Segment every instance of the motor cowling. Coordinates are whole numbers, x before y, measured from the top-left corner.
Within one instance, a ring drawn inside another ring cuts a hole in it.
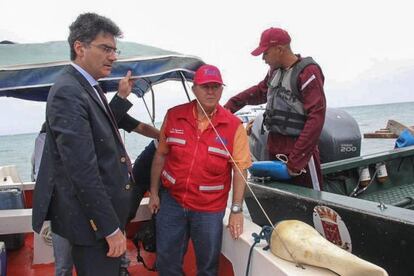
[[[321,163],[324,163],[360,156],[361,151],[361,134],[357,121],[348,113],[341,109],[328,108],[326,113],[325,122],[319,140],[319,146]]]
[[[321,163],[325,163],[349,158],[359,156],[361,151],[361,133],[358,124],[354,118],[344,110],[333,108],[328,108],[326,112],[325,122],[321,134],[319,141],[319,148],[321,160]],[[263,114],[259,114],[256,118],[253,124],[249,141],[251,152],[254,160],[268,160],[267,140],[268,134],[265,128],[262,128]]]

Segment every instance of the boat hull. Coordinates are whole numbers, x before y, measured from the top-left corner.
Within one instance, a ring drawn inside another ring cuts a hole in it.
[[[290,192],[283,190],[287,184],[276,184],[269,185],[253,184],[249,185],[274,225],[281,220],[294,219],[299,220],[314,226],[315,206],[325,206],[330,208],[338,214],[348,229],[352,244],[352,253],[366,260],[382,267],[391,275],[411,275],[414,270],[414,263],[411,258],[414,248],[414,227],[412,211],[390,206],[385,209],[378,208],[378,203],[346,197],[324,192],[319,192],[300,187],[290,187]],[[250,192],[247,192],[246,201],[253,222],[260,225],[265,225],[269,223]]]

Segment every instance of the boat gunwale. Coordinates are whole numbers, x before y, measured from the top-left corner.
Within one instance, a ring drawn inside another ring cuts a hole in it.
[[[406,209],[390,205],[386,205],[386,208],[381,208],[379,203],[359,198],[355,198],[323,191],[317,191],[309,188],[273,181],[265,184],[262,184],[251,182],[249,184],[269,191],[267,194],[271,194],[270,191],[274,192],[287,196],[292,197],[296,200],[313,201],[317,205],[330,205],[330,206],[349,210],[356,213],[361,213],[373,216],[381,219],[385,219],[393,221],[397,223],[402,223],[412,225],[414,228],[414,214],[413,210]],[[287,188],[283,190],[281,187]],[[275,187],[276,184],[280,187]],[[249,193],[246,194],[248,197]]]
[[[358,167],[362,167],[368,165],[374,164],[383,161],[388,161],[396,159],[410,156],[414,156],[414,146],[410,146],[405,148],[393,149],[381,152],[360,156],[341,160],[325,163],[321,165],[323,175],[342,171]]]

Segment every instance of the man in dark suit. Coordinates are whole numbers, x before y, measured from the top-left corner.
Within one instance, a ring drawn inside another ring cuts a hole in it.
[[[76,270],[78,275],[118,275],[120,264],[120,256],[126,251],[126,239],[123,232],[127,220],[131,193],[131,163],[119,134],[115,118],[98,84],[97,79],[110,75],[112,64],[117,59],[116,38],[122,35],[120,30],[110,19],[91,13],[82,14],[72,23],[68,40],[70,46],[72,63],[57,80],[49,92],[46,111],[46,143],[34,194],[33,221],[33,228],[36,232],[40,231],[44,220],[50,219],[53,232],[69,240],[72,246],[72,255]],[[128,95],[133,84],[128,75],[120,84],[121,95]],[[124,103],[125,112],[132,106],[126,99]]]

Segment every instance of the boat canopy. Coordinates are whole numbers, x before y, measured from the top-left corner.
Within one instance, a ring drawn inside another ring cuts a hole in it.
[[[64,41],[56,41],[52,42],[28,44],[0,44],[0,97],[4,96],[36,101],[46,101],[48,92],[50,88],[63,69],[70,63],[70,52],[68,43]],[[168,80],[189,81],[193,79],[194,73],[204,62],[198,57],[186,55],[153,47],[131,42],[117,41],[117,48],[122,52],[113,65],[111,75],[99,80],[104,91],[111,92],[117,90],[119,80],[125,76],[128,70],[132,70],[132,76],[137,78],[132,92],[141,97],[154,85]]]

